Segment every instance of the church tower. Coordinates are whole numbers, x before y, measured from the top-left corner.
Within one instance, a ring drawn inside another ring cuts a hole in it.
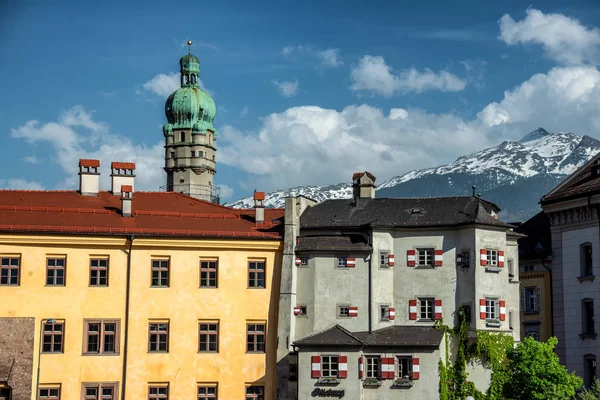
[[[169,96],[165,105],[165,111],[168,122],[164,125],[163,130],[165,138],[165,170],[167,174],[167,181],[166,190],[178,192],[200,199],[218,203],[219,197],[217,188],[213,187],[213,176],[216,172],[216,141],[217,133],[213,125],[216,112],[216,106],[210,95],[199,86],[200,60],[190,52],[180,59],[180,88]],[[189,40],[188,45],[192,46]]]

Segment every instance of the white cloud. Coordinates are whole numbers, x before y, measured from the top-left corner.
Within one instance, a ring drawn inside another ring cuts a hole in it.
[[[38,157],[34,155],[32,156],[28,156],[23,159],[23,161],[28,162],[26,163],[34,164],[34,165],[38,163],[39,162],[37,158]]]
[[[101,163],[101,184],[103,188],[110,188],[109,170],[111,161],[132,161],[136,163],[136,188],[144,190],[155,190],[166,181],[165,175],[162,169],[164,165],[164,152],[163,143],[159,142],[151,146],[132,143],[129,138],[111,133],[109,127],[104,123],[93,120],[92,115],[81,106],[76,106],[61,113],[57,122],[48,122],[43,124],[36,120],[32,120],[17,128],[11,130],[11,136],[16,139],[22,139],[33,145],[42,145],[46,153],[51,154],[50,158],[60,166],[65,173],[65,180],[58,185],[62,190],[66,186],[70,188],[75,188],[77,184],[78,158],[86,158],[99,159]]]
[[[318,52],[317,55],[321,60],[322,64],[327,67],[337,67],[343,65],[343,63],[340,58],[339,49],[329,49],[322,51]]]
[[[287,45],[289,46],[285,46],[282,50],[282,55],[287,56],[288,56],[295,52],[300,52],[304,50],[304,46],[302,45]]]
[[[509,45],[528,44],[537,44],[542,45],[547,56],[561,63],[572,64],[590,63],[595,64],[600,61],[600,30],[596,28],[589,28],[583,25],[576,19],[560,14],[545,14],[541,11],[536,9],[528,9],[526,17],[520,21],[515,21],[510,15],[506,14],[499,19],[500,29],[499,39]]]
[[[249,110],[248,106],[244,106],[244,107],[240,112],[240,116],[244,117],[248,114]]]
[[[234,191],[230,186],[223,184],[219,184],[221,185],[218,185],[220,189],[220,195],[221,199],[226,199],[224,200],[230,199],[232,198]]]
[[[577,133],[600,136],[600,72],[592,67],[557,67],[545,74],[538,74],[505,93],[502,99],[484,106],[474,118],[466,118],[452,113],[434,114],[418,109],[392,108],[389,112],[366,105],[348,106],[340,111],[311,106],[294,107],[265,117],[257,132],[243,132],[231,126],[221,128],[220,160],[225,164],[241,169],[248,174],[253,186],[271,190],[307,184],[323,184],[349,181],[352,172],[359,170],[370,170],[381,180],[415,169],[430,167],[453,161],[456,157],[494,145],[504,140],[516,140],[539,126],[554,131],[572,131]]]
[[[285,97],[291,97],[296,95],[297,93],[298,88],[299,84],[297,79],[292,80],[294,81],[283,81],[273,80],[272,83],[277,87],[280,92],[281,95]]]
[[[422,73],[413,68],[409,70],[401,71],[397,76],[392,72],[391,67],[386,64],[383,57],[366,55],[360,60],[358,65],[352,66],[351,75],[352,82],[351,89],[355,91],[365,91],[374,92],[388,97],[397,92],[403,93],[410,92],[421,93],[427,91],[436,90],[444,92],[449,92],[462,91],[466,86],[466,82],[454,75],[446,71],[440,71],[438,74],[427,68]]]
[[[24,179],[18,178],[13,179],[0,179],[0,187],[5,189],[16,190],[44,190],[44,186],[40,182],[34,181],[29,181]]]
[[[144,89],[162,97],[166,97],[168,96],[180,87],[180,73],[172,73],[166,74],[160,73],[142,85]]]

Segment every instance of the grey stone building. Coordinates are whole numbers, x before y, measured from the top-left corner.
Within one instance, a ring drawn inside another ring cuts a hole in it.
[[[552,283],[554,334],[559,340],[556,351],[568,371],[574,371],[584,379],[584,385],[589,386],[597,376],[596,358],[600,351],[600,344],[597,338],[595,320],[598,313],[596,305],[600,302],[600,282],[595,280],[595,274],[599,274],[600,252],[600,155],[597,155],[541,199],[542,208],[549,218],[552,243]]]
[[[516,339],[520,338],[519,309],[519,284],[512,269],[518,265],[517,234],[513,233],[510,226],[498,219],[499,207],[474,196],[427,198],[375,199],[375,176],[365,172],[353,175],[354,195],[352,199],[331,200],[318,204],[303,197],[286,199],[286,227],[280,296],[278,327],[278,399],[304,399],[326,397],[353,399],[433,399],[438,397],[438,363],[445,358],[445,342],[442,332],[434,327],[437,320],[453,327],[458,307],[463,306],[473,329],[512,333]],[[489,376],[481,369],[472,370],[470,378],[480,389],[486,389]]]

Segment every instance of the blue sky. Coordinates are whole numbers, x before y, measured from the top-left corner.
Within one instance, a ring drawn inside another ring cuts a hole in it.
[[[358,1],[197,2],[29,1],[10,0],[0,5],[0,132],[0,143],[7,151],[1,161],[0,187],[13,188],[73,189],[76,185],[77,160],[81,157],[100,158],[104,168],[112,161],[137,161],[138,189],[155,190],[165,183],[161,125],[165,123],[164,100],[174,88],[179,58],[187,52],[185,41],[194,40],[193,52],[201,59],[201,79],[214,98],[218,108],[215,124],[219,131],[216,181],[229,201],[248,195],[254,188],[268,190],[308,184],[347,182],[355,169],[374,171],[379,181],[411,170],[450,162],[458,156],[522,136],[541,125],[551,131],[567,130],[600,138],[600,22],[600,6],[595,1],[493,2],[469,1],[456,2]],[[102,183],[107,186],[107,168]]]

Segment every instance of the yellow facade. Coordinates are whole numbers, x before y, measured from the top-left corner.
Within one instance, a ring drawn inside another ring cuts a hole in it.
[[[0,256],[20,255],[20,286],[0,286],[0,317],[36,317],[32,386],[36,385],[41,320],[51,318],[65,321],[64,352],[60,354],[41,354],[40,386],[60,383],[62,400],[82,399],[82,384],[88,382],[118,382],[119,398],[123,398],[124,380],[127,399],[144,399],[148,397],[148,383],[169,384],[169,399],[196,399],[198,383],[217,384],[219,399],[243,399],[248,383],[265,386],[265,399],[274,398],[277,302],[282,243],[276,240],[223,240],[156,238],[135,238],[130,244],[127,238],[68,236],[0,235]],[[107,319],[119,321],[119,355],[83,355],[85,319]],[[219,353],[202,353],[198,351],[199,321],[219,321]],[[167,353],[152,353],[148,351],[150,321],[169,321],[169,348]],[[266,353],[246,353],[246,323],[255,321],[266,323]],[[66,286],[45,286],[46,258],[63,255],[66,259]],[[90,287],[90,258],[106,256],[109,260],[109,287]],[[218,288],[199,288],[200,259],[218,259]],[[169,259],[169,288],[151,288],[151,259]],[[248,288],[248,259],[266,261],[266,288]],[[127,282],[128,256],[131,244],[129,296]],[[129,301],[129,318],[127,322],[127,297]],[[123,371],[125,353],[128,361]]]
[[[528,312],[522,307],[520,314],[520,321],[522,325],[521,332],[521,341],[527,336],[529,332],[536,332],[540,341],[547,341],[552,335],[552,308],[551,285],[551,276],[548,270],[534,272],[521,272],[519,276],[521,292],[522,297],[526,288],[539,288],[540,297],[536,312]]]

